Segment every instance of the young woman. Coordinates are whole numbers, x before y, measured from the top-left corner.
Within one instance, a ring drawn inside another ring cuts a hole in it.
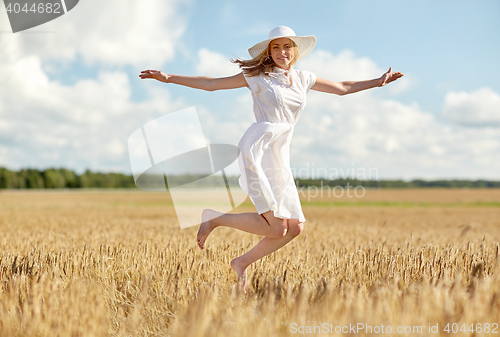
[[[254,113],[257,121],[246,131],[238,145],[240,152],[239,162],[241,174],[239,184],[248,195],[257,209],[257,213],[224,214],[208,209],[203,212],[202,220],[197,237],[198,246],[203,249],[206,238],[217,227],[222,226],[234,228],[264,237],[258,244],[245,254],[231,261],[231,266],[236,273],[246,294],[246,270],[249,265],[285,245],[302,232],[305,220],[290,166],[289,149],[294,127],[305,105],[307,93],[310,89],[339,95],[344,95],[376,87],[383,86],[403,76],[401,72],[392,72],[391,68],[377,80],[333,82],[319,78],[312,72],[293,69],[296,62],[310,53],[316,42],[315,36],[297,36],[290,27],[281,26],[272,30],[267,39],[258,43],[249,49],[252,60],[231,60],[242,68],[242,72],[231,77],[217,78],[194,76],[185,76],[166,74],[157,70],[146,70],[141,72],[141,79],[151,78],[167,83],[172,83],[209,91],[246,87],[251,90],[254,103]]]

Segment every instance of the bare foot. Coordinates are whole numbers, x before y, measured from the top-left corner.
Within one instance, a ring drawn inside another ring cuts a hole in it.
[[[243,288],[244,294],[247,294],[247,273],[246,269],[248,269],[240,263],[239,262],[237,257],[230,262],[231,267],[236,273],[238,277],[238,281],[241,287]]]
[[[202,213],[202,220],[197,236],[197,241],[198,245],[201,249],[205,249],[204,244],[208,236],[216,226],[213,220],[217,217],[224,214],[210,209],[205,209]]]

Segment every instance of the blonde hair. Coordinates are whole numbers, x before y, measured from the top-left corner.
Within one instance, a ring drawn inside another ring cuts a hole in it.
[[[270,49],[270,42],[267,48],[262,52],[254,58],[249,60],[235,59],[229,60],[233,63],[237,63],[242,70],[244,74],[250,77],[257,76],[261,74],[261,73],[272,72],[275,66],[276,66],[274,61],[271,56]],[[294,57],[291,63],[292,67],[296,63],[299,56],[299,50],[295,42],[291,39],[290,39],[294,53]]]

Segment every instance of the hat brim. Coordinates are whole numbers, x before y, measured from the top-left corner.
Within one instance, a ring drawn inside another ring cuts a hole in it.
[[[267,39],[259,43],[248,49],[248,51],[252,58],[256,57],[266,49],[271,41],[280,38],[288,38],[294,41],[297,46],[299,50],[299,56],[298,60],[302,59],[310,53],[316,44],[316,40],[315,36],[283,36]]]

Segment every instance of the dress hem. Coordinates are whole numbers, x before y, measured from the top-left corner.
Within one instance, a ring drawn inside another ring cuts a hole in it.
[[[300,221],[300,223],[304,223],[306,221],[305,217],[303,220],[299,217],[287,217],[281,216],[277,214],[278,210],[274,210],[269,208],[269,209],[262,211],[258,211],[256,212],[260,215],[264,213],[269,211],[273,211],[274,216],[277,218],[288,220],[291,219],[296,219]]]

